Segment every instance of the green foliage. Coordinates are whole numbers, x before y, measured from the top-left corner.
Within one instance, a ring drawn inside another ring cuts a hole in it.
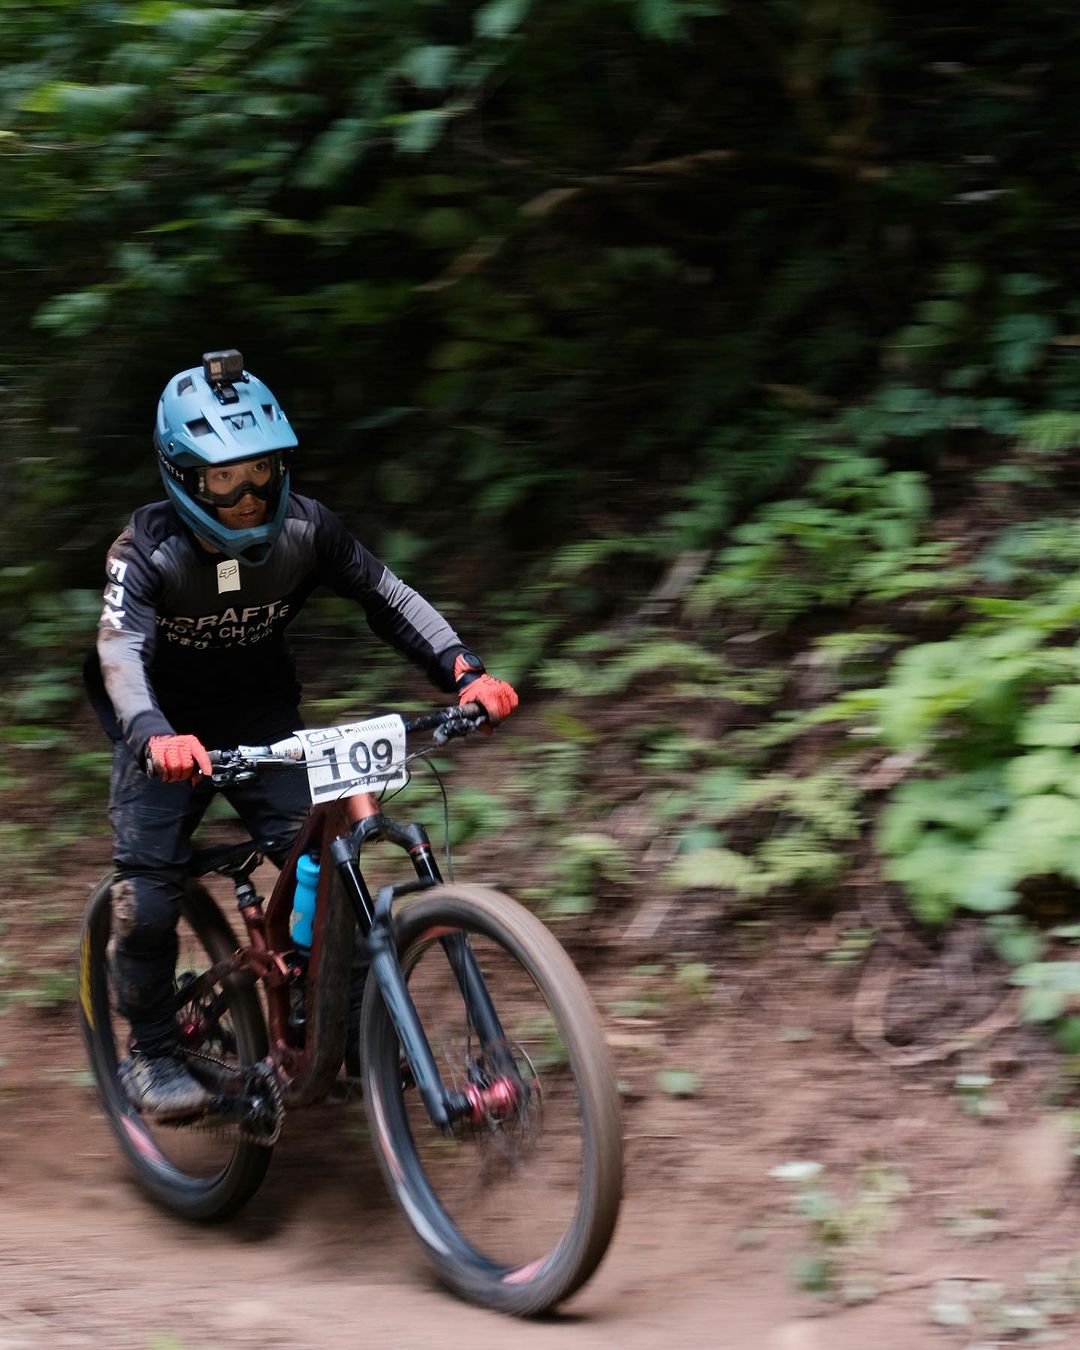
[[[701,777],[691,802],[678,805],[693,814],[681,833],[680,853],[668,874],[669,885],[682,889],[714,889],[733,892],[740,900],[757,901],[774,892],[812,891],[840,877],[851,863],[844,850],[861,830],[861,790],[840,767],[803,777],[770,773],[756,779],[724,766]],[[748,826],[753,834],[737,848],[728,846],[725,833],[715,828],[722,824],[732,828]]]
[[[1017,429],[1022,448],[1040,456],[1057,455],[1080,446],[1080,413],[1069,411],[1052,410],[1038,413],[1022,420]]]
[[[766,0],[748,27],[740,7],[704,0],[492,0],[462,12],[411,0],[379,10],[347,0],[286,7],[112,1],[5,9],[0,19],[0,149],[6,173],[0,227],[10,337],[0,343],[4,444],[11,565],[49,557],[32,587],[86,582],[135,494],[155,491],[151,456],[133,480],[133,448],[164,377],[220,332],[279,388],[314,456],[298,459],[300,483],[358,514],[379,548],[398,531],[457,550],[461,517],[482,520],[490,543],[555,558],[554,578],[579,540],[660,560],[667,549],[718,548],[734,523],[748,526],[697,600],[787,619],[816,605],[923,594],[941,553],[926,536],[915,471],[957,446],[1019,433],[1031,456],[1052,461],[1073,434],[1080,380],[1067,335],[1076,318],[1072,253],[1045,245],[1038,231],[1068,215],[1067,174],[1057,161],[1052,92],[1068,18],[1046,5],[975,37],[964,59],[979,78],[947,77],[934,36],[891,7],[812,9]],[[883,472],[858,503],[813,486],[804,502],[794,496],[825,435],[880,457]],[[973,135],[988,128],[1010,179],[970,152]],[[1020,70],[1034,97],[1002,101]]]
[[[722,680],[727,671],[714,654],[699,644],[641,630],[631,635],[620,633],[587,634],[567,641],[561,650],[566,654],[546,661],[540,679],[544,687],[586,697],[607,697],[633,691],[644,680],[670,682],[673,693],[677,694],[684,682],[691,682],[690,689],[697,694],[703,685],[732,698],[733,690]]]
[[[517,813],[505,801],[501,795],[474,786],[449,784],[448,789],[450,812],[450,845],[454,848],[467,845],[481,838],[496,836],[513,827],[518,819]],[[413,776],[407,789],[403,790],[401,809],[413,817],[423,820],[436,840],[441,844],[442,798],[434,777],[419,770]],[[445,775],[451,771],[449,764],[439,764],[440,771]]]
[[[1068,1334],[1065,1328],[1075,1324],[1080,1312],[1080,1257],[1070,1254],[1052,1258],[1026,1274],[1016,1287],[1011,1288],[995,1281],[971,1278],[944,1279],[937,1282],[928,1311],[932,1320],[941,1327],[963,1327],[969,1343],[982,1345],[1001,1344],[1040,1345],[1066,1341]],[[986,1216],[976,1216],[976,1232],[983,1225],[978,1222]]]
[[[521,766],[512,785],[515,794],[528,801],[529,810],[542,822],[560,823],[576,810],[584,794],[588,756],[587,741],[556,740],[521,746]]]
[[[9,996],[14,1001],[22,1002],[35,1009],[52,1012],[60,1010],[72,1004],[75,996],[76,979],[73,970],[50,968],[37,971],[33,983],[11,990]]]
[[[697,1095],[700,1085],[700,1075],[693,1070],[673,1068],[659,1071],[656,1076],[656,1082],[661,1091],[670,1096],[678,1098],[691,1098]]]
[[[604,883],[620,886],[628,885],[631,877],[629,863],[623,850],[610,836],[597,832],[584,832],[560,837],[555,862],[549,870],[548,900],[544,907],[546,917],[557,918],[589,913],[594,909]]]
[[[791,1210],[804,1224],[806,1245],[793,1262],[792,1273],[795,1285],[808,1292],[841,1297],[846,1303],[866,1301],[877,1294],[877,1281],[865,1272],[865,1266],[881,1239],[894,1230],[899,1221],[898,1204],[911,1192],[906,1176],[890,1166],[872,1165],[859,1169],[853,1196],[845,1203],[825,1182],[823,1165],[812,1161],[794,1161],[772,1168],[770,1175],[792,1187]]]
[[[970,599],[971,619],[948,641],[914,644],[900,653],[880,686],[840,694],[831,709],[921,765],[921,776],[896,786],[881,812],[875,834],[888,877],[904,886],[919,917],[934,924],[948,921],[958,907],[990,914],[1014,908],[1024,881],[1053,876],[1080,884],[1080,781],[1070,753],[1080,741],[1080,652],[1066,641],[1080,616],[1080,590],[1072,577],[1061,578],[1042,572],[1029,598]],[[1029,548],[1026,555],[1037,563],[1039,550]]]
[[[846,608],[860,598],[887,601],[957,583],[956,574],[941,566],[949,554],[945,545],[919,539],[929,519],[930,499],[921,474],[888,470],[883,462],[833,448],[819,452],[820,464],[811,477],[804,496],[770,504],[732,531],[733,543],[719,552],[712,570],[696,587],[687,606],[692,617],[701,617],[720,607],[780,626],[819,607]]]

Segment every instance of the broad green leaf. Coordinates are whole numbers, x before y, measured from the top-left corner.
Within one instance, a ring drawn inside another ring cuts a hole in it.
[[[1018,796],[1025,796],[1044,793],[1054,789],[1068,789],[1076,777],[1078,768],[1074,757],[1059,749],[1048,749],[1015,757],[1007,765],[1005,771],[1005,784],[1008,790]]]
[[[1025,273],[1010,273],[1002,277],[1000,285],[1003,294],[1018,298],[1036,295],[1051,289],[1053,285],[1051,281],[1033,274]]]
[[[412,83],[421,89],[440,89],[446,86],[453,71],[459,48],[447,45],[428,45],[411,50],[402,62],[402,74]]]
[[[637,0],[635,7],[636,26],[644,36],[659,38],[664,41],[671,41],[680,35],[682,28],[681,4],[676,0]]]
[[[1017,966],[1038,962],[1045,948],[1045,940],[1041,932],[1017,916],[1004,914],[989,919],[987,924],[996,951],[1002,959],[1012,966]]]
[[[295,180],[299,187],[309,189],[327,189],[353,169],[366,151],[370,132],[369,124],[363,119],[348,117],[340,119],[314,140],[303,157],[297,170]]]
[[[957,879],[956,892],[957,901],[962,907],[982,913],[1002,913],[1012,908],[1016,902],[1016,894],[1010,871],[1010,859],[991,853],[973,857],[968,874]]]
[[[1032,746],[1073,747],[1080,745],[1080,685],[1060,685],[1053,689],[1045,702],[1035,708],[1021,721],[1018,731],[1018,739],[1021,744]]]
[[[478,36],[497,39],[504,39],[510,36],[521,24],[531,8],[531,0],[489,0],[474,15],[474,29]]]
[[[1029,373],[1041,359],[1048,344],[1056,332],[1056,324],[1044,314],[1034,313],[1007,315],[994,326],[990,337],[996,344],[995,364],[1006,379],[1017,379]]]
[[[68,338],[76,338],[85,336],[96,329],[104,320],[109,310],[109,297],[98,289],[63,294],[46,301],[34,316],[33,321],[35,327],[55,331]]]
[[[1054,1039],[1059,1049],[1066,1055],[1074,1056],[1080,1053],[1080,1016],[1073,1015],[1063,1018],[1055,1030]]]
[[[949,920],[959,901],[958,890],[971,859],[972,851],[946,832],[927,834],[917,845],[898,857],[888,858],[883,869],[886,877],[903,885],[909,894],[915,912],[927,923],[940,923]]]
[[[696,1071],[685,1069],[667,1069],[657,1073],[656,1078],[657,1086],[668,1095],[676,1097],[694,1097],[699,1090],[700,1079]]]
[[[148,92],[142,85],[131,83],[92,85],[68,81],[57,81],[40,87],[22,101],[21,107],[28,112],[55,115],[62,118],[78,133],[89,135],[102,134],[129,112],[140,98],[145,98]]]
[[[1069,994],[1056,988],[1033,986],[1025,989],[1021,1001],[1022,1015],[1025,1021],[1038,1023],[1051,1021],[1061,1016],[1069,1005]]]
[[[1045,793],[1019,799],[1002,818],[986,831],[983,837],[988,857],[996,854],[1001,874],[1017,879],[1026,876],[1046,875],[1057,872],[1080,879],[1080,801],[1056,793]]]
[[[237,26],[244,21],[243,9],[231,9],[206,5],[200,6],[172,5],[161,21],[170,35],[183,42],[189,42],[218,37],[225,28]]]
[[[896,472],[888,475],[885,480],[885,493],[892,503],[906,516],[919,521],[926,519],[929,515],[932,502],[923,474],[908,472]]]
[[[544,914],[556,917],[566,917],[586,915],[593,912],[597,902],[595,896],[588,894],[579,894],[561,890],[544,903]]]
[[[174,0],[137,0],[137,3],[128,4],[121,8],[118,17],[120,22],[138,26],[156,26],[166,21],[178,9],[182,7]]]
[[[678,841],[677,850],[678,855],[686,855],[706,849],[714,849],[722,846],[723,838],[721,834],[711,826],[699,824],[690,827],[681,834]]]
[[[968,778],[947,777],[932,780],[916,780],[900,785],[881,813],[878,826],[878,843],[883,852],[890,855],[903,854],[919,843],[929,825],[939,829],[946,827],[954,839],[975,836],[996,819],[994,794],[979,790]]]
[[[1061,962],[1041,962],[1031,963],[1017,968],[1010,977],[1011,983],[1027,989],[1039,989],[1054,990],[1071,997],[1080,996],[1080,963],[1065,961]]]

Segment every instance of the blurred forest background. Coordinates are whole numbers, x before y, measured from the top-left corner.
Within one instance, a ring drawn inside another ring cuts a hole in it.
[[[296,485],[336,507],[370,546],[446,611],[543,716],[543,734],[519,740],[519,782],[459,801],[460,836],[506,829],[552,852],[531,893],[548,913],[583,914],[610,900],[712,895],[726,914],[791,904],[819,913],[858,884],[929,939],[970,915],[1064,1049],[1080,1050],[1073,914],[1080,875],[1080,534],[1075,527],[1080,437],[1080,30],[1066,0],[998,4],[977,17],[969,4],[854,0],[504,0],[286,0],[268,5],[44,0],[0,4],[0,266],[3,278],[0,389],[4,741],[21,752],[59,749],[82,772],[100,774],[105,759],[69,730],[80,693],[73,673],[96,619],[102,554],[134,506],[159,495],[149,431],[163,380],[208,349],[237,345],[287,409],[300,437]],[[401,665],[374,652],[361,673],[348,661],[360,619],[330,597],[300,627],[322,637],[318,691],[325,710],[390,697]]]

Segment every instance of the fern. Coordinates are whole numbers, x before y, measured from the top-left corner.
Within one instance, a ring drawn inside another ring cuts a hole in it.
[[[1018,423],[1017,432],[1021,448],[1037,455],[1052,456],[1076,448],[1080,443],[1080,412],[1047,411],[1025,418]]]
[[[703,679],[711,687],[719,689],[726,667],[714,653],[696,643],[658,636],[628,639],[607,636],[567,644],[563,650],[589,659],[576,659],[572,654],[550,660],[540,670],[539,681],[545,688],[568,691],[587,697],[609,696],[627,691],[645,677],[654,685],[663,675],[669,678],[678,675]]]

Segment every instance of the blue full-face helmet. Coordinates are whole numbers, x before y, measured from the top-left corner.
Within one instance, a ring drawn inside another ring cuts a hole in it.
[[[204,354],[202,366],[183,371],[170,379],[159,401],[154,441],[165,491],[183,521],[200,537],[239,563],[256,566],[265,562],[283,524],[289,493],[289,476],[286,452],[298,445],[296,437],[282,409],[267,386],[244,369],[241,353],[234,350]],[[266,461],[270,472],[261,469],[258,482],[245,482],[242,487],[268,502],[268,518],[262,525],[238,530],[228,529],[218,519],[217,506],[232,506],[241,493],[233,491],[232,500],[215,497],[206,484],[207,469],[252,460]]]

